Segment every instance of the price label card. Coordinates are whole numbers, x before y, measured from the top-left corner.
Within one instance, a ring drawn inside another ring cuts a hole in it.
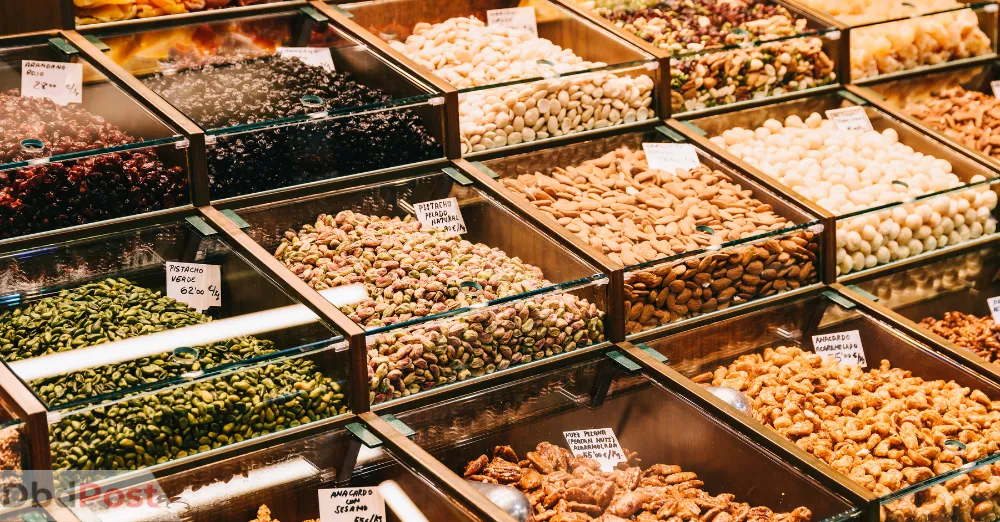
[[[320,513],[320,522],[386,522],[385,503],[377,488],[373,487],[362,487],[358,488],[345,488],[323,489],[318,490]]]
[[[211,265],[194,263],[168,262],[166,264],[167,286],[167,296],[186,303],[197,310],[205,310],[212,306],[221,306],[221,274],[219,265]]]
[[[996,98],[1000,98],[1000,80],[995,80],[990,82],[990,85],[994,95]]]
[[[432,228],[442,228],[460,234],[466,233],[467,229],[456,198],[450,198],[425,202],[417,203],[413,205],[418,219],[424,226]]]
[[[83,79],[83,68],[82,64],[28,60],[22,60],[21,93],[22,97],[46,98],[58,104],[63,105],[82,102]]]
[[[825,359],[833,358],[839,363],[867,368],[867,363],[859,331],[852,331],[812,336],[814,351]]]
[[[988,303],[994,322],[1000,324],[1000,296],[996,296],[988,299]]]
[[[329,48],[321,47],[278,47],[277,51],[280,57],[285,58],[297,58],[311,66],[321,67],[330,72],[334,72],[335,68],[331,53]]]
[[[854,106],[839,109],[827,110],[826,115],[836,126],[839,130],[846,131],[869,131],[874,130],[865,110],[863,106]]]
[[[529,30],[536,38],[538,35],[537,24],[534,7],[517,7],[515,8],[508,8],[487,10],[487,21],[489,26],[498,26],[511,28]]]
[[[612,429],[604,428],[605,429],[570,431],[564,432],[564,436],[574,456],[596,459],[601,465],[602,471],[611,472],[618,463],[626,461],[626,457]]]
[[[690,144],[666,143],[643,143],[642,145],[650,168],[674,173],[677,169],[690,170],[695,168],[701,164],[695,146]]]

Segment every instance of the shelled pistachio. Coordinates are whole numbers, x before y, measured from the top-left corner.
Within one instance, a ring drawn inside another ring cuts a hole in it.
[[[353,320],[366,327],[380,327],[544,288],[553,284],[544,279],[541,270],[488,245],[472,243],[449,231],[423,228],[416,219],[369,216],[346,210],[335,215],[324,214],[298,232],[288,231],[274,256],[313,288],[322,289],[354,283],[365,283],[369,299],[341,309]],[[370,400],[380,402],[444,384],[502,370],[508,366],[583,347],[604,340],[603,313],[593,304],[570,294],[555,294],[476,312],[424,326],[377,335],[369,346]]]
[[[191,308],[186,304],[134,284],[123,278],[109,279],[62,291],[58,294],[0,313],[0,356],[10,362],[76,349],[208,322],[212,318]],[[204,370],[217,365],[266,354],[277,351],[272,342],[251,337],[240,337],[197,347],[199,358],[190,364],[176,361],[169,352],[125,362],[78,371],[30,382],[35,391],[50,407],[160,381],[186,372]]]
[[[49,428],[54,469],[77,469],[134,470],[207,451],[309,423],[346,412],[341,385],[323,374],[315,361],[302,358],[252,368],[95,408],[68,414]]]

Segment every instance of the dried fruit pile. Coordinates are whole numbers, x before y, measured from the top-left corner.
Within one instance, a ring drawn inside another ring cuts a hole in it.
[[[695,382],[738,389],[750,397],[755,419],[771,427],[803,449],[827,463],[870,491],[882,496],[1000,451],[1000,401],[992,401],[983,391],[961,386],[954,381],[924,380],[883,360],[878,367],[867,369],[822,360],[821,356],[795,347],[780,347],[739,357],[733,364],[696,377]],[[911,495],[885,506],[890,520],[965,520],[1000,511],[1000,473],[986,466],[917,495]]]
[[[280,521],[272,517],[270,509],[265,505],[261,505],[258,509],[257,513],[257,517],[249,522],[280,522]],[[319,518],[302,521],[305,522],[320,522]]]
[[[441,155],[440,148],[413,111],[400,109],[303,123],[282,127],[267,127],[244,133],[217,136],[216,144],[208,150],[212,198],[230,197],[312,181],[428,160]],[[144,79],[144,83],[206,129],[219,129],[248,124],[259,124],[316,113],[391,102],[392,96],[354,81],[350,74],[307,65],[298,59],[267,56],[226,63],[223,58],[213,60],[219,63],[196,66],[165,74],[157,74]]]
[[[675,522],[729,522],[749,520],[756,522],[808,522],[813,514],[806,507],[799,507],[789,513],[776,513],[764,506],[755,507],[743,502],[735,502],[732,494],[725,493],[713,496],[703,489],[704,483],[692,472],[685,472],[677,465],[655,464],[643,470],[635,453],[631,453],[627,463],[621,463],[613,472],[603,472],[595,459],[575,457],[569,450],[543,441],[521,461],[510,446],[496,446],[491,461],[485,454],[465,466],[464,475],[467,479],[513,486],[526,494],[534,510],[534,520],[553,522],[606,522],[671,520]]]
[[[362,215],[348,210],[334,216],[325,214],[297,232],[287,231],[274,256],[312,287],[319,290],[354,283],[365,283],[370,298],[358,304],[342,307],[345,314],[365,328],[388,325],[550,286],[540,270],[495,248],[462,240],[459,235],[439,229],[426,229],[409,215],[405,219]],[[436,324],[377,335],[369,350],[370,399],[376,403],[440,385],[501,370],[509,366],[581,348],[604,340],[603,313],[595,305],[570,294],[558,293],[515,303],[509,306],[487,309]],[[471,294],[464,282],[476,282],[483,290]]]
[[[184,202],[187,194],[187,176],[180,167],[166,168],[151,148],[81,159],[0,171],[0,239],[39,232],[173,207]],[[78,106],[61,106],[47,99],[20,97],[18,89],[0,93],[0,165],[56,155],[120,146],[140,141],[110,123]],[[24,140],[40,140],[44,148],[38,149],[23,145]]]

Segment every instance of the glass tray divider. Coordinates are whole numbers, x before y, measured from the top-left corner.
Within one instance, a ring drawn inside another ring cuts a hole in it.
[[[996,364],[987,362],[967,348],[962,347],[924,328],[887,306],[871,300],[841,283],[835,283],[830,287],[872,316],[887,323],[923,344],[993,381],[1000,384],[1000,368]]]
[[[836,281],[836,216],[812,201],[786,188],[774,178],[751,165],[743,163],[725,149],[717,146],[692,126],[671,118],[667,125],[710,153],[727,166],[763,185],[781,197],[819,219],[824,228],[822,236],[822,266],[821,283],[828,284]],[[818,91],[808,91],[809,95],[818,94]]]
[[[564,246],[596,267],[608,277],[606,296],[605,337],[610,341],[615,342],[625,339],[624,278],[624,267],[603,254],[595,252],[579,238],[562,227],[556,228],[552,226],[551,217],[524,201],[475,165],[464,159],[453,160],[455,166],[474,179],[477,186],[492,196],[500,200],[517,214],[545,232],[548,236],[555,239]]]
[[[984,166],[995,171],[1000,171],[1000,160],[987,156],[976,150],[965,147],[938,131],[932,128],[889,103],[884,96],[868,86],[889,82],[897,78],[879,78],[879,82],[872,82],[861,85],[850,85],[845,87],[851,92],[861,97],[880,110],[917,129],[924,134],[931,137],[963,155]],[[978,60],[974,63],[985,65],[996,60],[996,55],[982,60]],[[955,64],[954,69],[970,65],[967,63]]]
[[[202,216],[228,239],[234,250],[246,257],[250,263],[275,283],[284,291],[297,298],[323,321],[344,336],[348,343],[351,363],[349,374],[350,401],[349,408],[355,414],[369,411],[368,371],[367,350],[365,331],[346,316],[333,304],[284,267],[280,262],[250,237],[226,216],[213,206],[198,208]]]
[[[459,118],[459,91],[474,92],[488,90],[493,86],[483,86],[474,90],[457,88],[393,48],[388,43],[353,20],[352,15],[320,0],[310,0],[310,3],[337,25],[368,45],[391,62],[397,64],[418,78],[444,92],[446,101],[446,141],[445,148],[447,157],[453,159],[461,157],[461,134]],[[558,0],[539,0],[580,19],[582,23],[595,26],[600,32],[634,50],[639,54],[643,53],[653,60],[648,63],[655,63],[657,71],[646,71],[654,77],[654,102],[657,112],[651,120],[659,123],[669,117],[669,98],[664,99],[664,93],[669,94],[669,75],[664,76],[664,65],[658,56],[639,46],[586,13]],[[591,139],[608,136],[624,127],[626,131],[636,131],[638,123],[618,125],[538,140],[546,144],[557,145],[571,142],[573,138]],[[493,152],[502,151],[512,153],[522,152],[527,143],[503,146],[496,149],[473,153],[467,153],[466,157],[474,156],[477,161]],[[507,81],[506,85],[515,84],[531,85],[539,79]],[[668,107],[666,112],[659,112],[664,104]],[[611,64],[606,68],[614,68],[617,64]],[[581,70],[580,75],[589,74]],[[336,2],[346,4],[353,2]]]
[[[618,348],[656,382],[685,398],[748,438],[765,450],[774,454],[843,497],[863,511],[861,520],[868,522],[878,522],[880,505],[876,496],[816,457],[806,452],[770,428],[736,410],[701,386],[691,381],[679,372],[631,342],[616,343]]]
[[[191,120],[108,57],[84,36],[76,31],[69,30],[59,33],[83,52],[97,70],[106,76],[118,86],[158,116],[162,118],[179,130],[188,142],[187,154],[190,177],[189,186],[191,201],[196,207],[209,204],[209,184],[205,135],[201,127]]]
[[[448,159],[461,157],[458,90],[426,68],[392,49],[387,42],[372,34],[341,11],[320,0],[312,0],[308,4],[330,19],[331,24],[363,42],[370,50],[425,84],[430,88],[439,92],[444,96],[445,114],[445,155]]]
[[[375,433],[392,452],[396,456],[406,465],[417,470],[443,486],[446,491],[477,516],[485,520],[500,522],[514,522],[515,519],[474,489],[463,479],[453,472],[449,468],[373,412],[366,412],[358,416],[364,425]]]

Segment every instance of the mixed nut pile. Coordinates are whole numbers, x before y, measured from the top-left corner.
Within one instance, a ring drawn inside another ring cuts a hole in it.
[[[881,131],[843,131],[816,112],[803,119],[797,115],[790,115],[782,122],[772,118],[756,129],[733,128],[711,138],[712,142],[835,214],[840,216],[879,206],[901,203],[891,208],[837,221],[837,273],[842,275],[995,233],[996,221],[992,214],[997,205],[997,194],[984,185],[957,191],[967,184],[955,174],[949,161],[919,152],[901,141],[893,127]],[[915,203],[901,204],[905,200],[944,190],[951,192]],[[969,177],[968,183],[978,183],[988,180],[982,173]]]
[[[1000,451],[1000,401],[992,401],[984,392],[961,386],[953,381],[925,380],[882,360],[878,366],[865,370],[857,366],[843,365],[796,347],[780,347],[739,357],[732,364],[695,377],[695,382],[738,389],[750,397],[755,419],[771,427],[803,449],[816,456],[867,489],[882,496]],[[985,467],[954,479],[921,494],[908,496],[885,506],[889,520],[966,520],[1000,512],[1000,469]]]
[[[414,112],[405,108],[256,130],[251,132],[217,136],[215,145],[208,150],[209,171],[213,198],[236,196],[290,185],[428,160],[441,155],[440,147]],[[145,78],[144,83],[206,129],[218,129],[240,125],[262,123],[311,114],[392,101],[391,96],[356,82],[349,73],[328,71],[322,67],[307,65],[298,59],[267,56],[237,60],[221,55],[207,64],[171,70]]]
[[[909,103],[904,107],[904,111],[935,130],[940,132],[967,147],[992,157],[1000,159],[1000,102],[995,96],[977,91],[966,90],[959,85],[945,90],[934,92],[926,99]]]
[[[851,75],[853,80],[992,53],[990,37],[979,27],[978,15],[973,9],[967,9],[928,16],[920,16],[928,13],[959,9],[970,4],[954,0],[839,0],[835,2],[824,0],[803,0],[806,6],[828,13],[847,25],[854,26],[893,20],[897,21],[851,29]]]
[[[538,268],[511,257],[498,249],[464,240],[457,234],[440,229],[427,229],[412,217],[369,216],[347,210],[334,215],[324,214],[297,232],[287,231],[274,256],[316,290],[363,282],[370,297],[358,304],[341,307],[345,314],[363,327],[376,327],[436,314],[482,302],[551,286]],[[560,293],[518,302],[512,305],[480,310],[465,316],[419,327],[376,335],[369,349],[370,400],[376,403],[408,395],[440,385],[490,373],[512,366],[604,341],[603,313],[593,304],[572,295]]]
[[[751,520],[758,522],[808,522],[812,515],[809,509],[801,506],[789,513],[775,513],[770,508],[734,501],[735,495],[724,493],[714,496],[703,489],[704,483],[692,472],[685,472],[677,465],[655,464],[643,470],[635,453],[626,451],[630,457],[612,472],[603,472],[597,460],[573,456],[570,450],[542,441],[522,461],[510,446],[496,446],[492,460],[484,455],[469,463],[464,470],[464,476],[471,480],[514,486],[526,494],[533,508],[535,521],[562,522],[606,522],[671,520],[677,522],[729,522]]]
[[[0,239],[29,234],[173,207],[184,203],[187,193],[187,174],[179,167],[165,167],[153,149],[139,149],[92,157],[0,171]],[[43,98],[22,97],[17,89],[0,93],[0,164],[26,161],[62,154],[122,146],[141,141],[77,105],[62,106]],[[33,147],[32,140],[40,141],[40,147]]]
[[[992,317],[981,317],[956,311],[945,312],[941,320],[932,317],[924,318],[919,325],[957,344],[970,349],[989,362],[997,362],[1000,358],[1000,326],[995,323]]]
[[[614,0],[582,3],[614,24],[661,48],[669,50],[680,56],[671,61],[672,109],[677,113],[808,89],[836,82],[834,63],[823,49],[823,40],[816,36],[790,37],[807,32],[808,20],[793,14],[786,8],[769,0],[668,0],[639,2]],[[730,46],[734,48],[718,52],[700,52]],[[781,42],[761,43],[782,38]]]
[[[314,361],[303,358],[250,368],[222,376],[65,415],[49,427],[54,469],[136,469],[208,450],[346,412],[341,385],[325,375]],[[207,322],[211,319],[179,302],[121,279],[110,279],[78,287],[4,313],[0,318],[0,354],[9,362]],[[188,372],[276,352],[272,341],[242,337],[197,348],[200,357],[189,364],[174,361],[169,353],[33,381],[31,387],[51,407],[110,393],[125,392]]]
[[[481,91],[461,93],[460,100],[461,145],[463,154],[616,125],[641,121],[655,117],[652,101],[653,80],[645,73],[634,77],[607,72],[597,72]],[[480,20],[471,18],[453,18],[437,24],[418,23],[404,42],[390,41],[392,46],[458,88],[467,89],[532,78],[541,78],[604,67],[605,63],[589,61],[526,30],[486,25]]]
[[[661,258],[774,231],[794,225],[725,174],[702,165],[689,171],[679,169],[674,173],[649,168],[644,151],[623,147],[578,165],[502,179],[504,186],[525,196],[533,205],[553,216],[563,226],[616,261],[628,267]],[[761,243],[631,273],[626,283],[627,332],[635,332],[806,285],[818,280],[815,266],[818,243],[814,232],[802,231],[791,236],[769,239]]]

